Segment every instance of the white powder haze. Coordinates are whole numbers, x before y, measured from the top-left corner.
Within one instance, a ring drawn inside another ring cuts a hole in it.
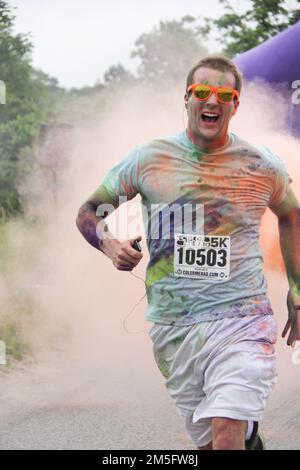
[[[78,208],[99,185],[108,170],[136,145],[152,138],[168,135],[184,130],[183,107],[184,81],[175,84],[164,85],[155,90],[145,87],[123,90],[120,95],[111,91],[103,97],[84,98],[65,111],[61,121],[72,123],[72,129],[50,133],[47,146],[39,150],[37,172],[23,185],[24,205],[29,219],[40,218],[44,223],[33,226],[16,221],[8,224],[11,266],[0,278],[1,311],[22,324],[23,339],[30,345],[30,357],[7,373],[1,375],[1,413],[9,413],[15,409],[55,409],[62,408],[83,409],[112,407],[112,416],[120,405],[131,411],[130,404],[142,404],[146,411],[143,419],[147,422],[149,409],[157,422],[160,418],[157,408],[161,400],[170,401],[153,358],[147,331],[153,324],[145,321],[146,299],[144,299],[125,323],[129,331],[143,331],[137,334],[130,334],[123,330],[123,319],[145,292],[144,283],[127,272],[117,271],[110,260],[86,243],[74,225]],[[298,159],[300,142],[284,133],[283,126],[285,113],[282,101],[269,97],[261,87],[259,92],[250,84],[242,92],[240,109],[232,121],[231,130],[252,143],[268,146],[284,160],[293,179],[293,189],[300,198]],[[266,431],[275,441],[279,438],[284,417],[277,409],[295,388],[300,366],[292,363],[292,351],[280,337],[287,315],[285,303],[288,282],[281,271],[276,218],[268,211],[263,221],[262,234],[270,296],[279,327],[278,353],[279,357],[279,380],[267,410],[270,427],[266,426]],[[143,278],[148,257],[144,238],[142,244],[144,257],[133,273]],[[22,304],[31,304],[31,312],[22,312]],[[178,439],[185,439],[184,428],[178,428]],[[144,448],[153,448],[153,442],[144,442]],[[179,445],[174,431],[175,441],[169,445]],[[12,302],[17,302],[17,309],[12,308]],[[137,203],[139,196],[130,204]],[[113,442],[117,449],[116,438]]]

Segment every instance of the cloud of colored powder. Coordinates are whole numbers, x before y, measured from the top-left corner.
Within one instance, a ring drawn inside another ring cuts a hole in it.
[[[56,130],[39,150],[37,170],[22,186],[26,218],[31,221],[39,220],[43,223],[13,221],[7,225],[11,266],[0,279],[0,292],[3,308],[13,317],[12,301],[18,297],[16,314],[22,327],[22,336],[30,348],[31,359],[27,358],[26,366],[14,366],[19,370],[18,381],[12,374],[6,378],[8,390],[23,403],[46,403],[50,402],[91,404],[103,402],[118,398],[118,386],[124,386],[125,392],[138,399],[131,386],[138,380],[140,390],[162,380],[154,364],[150,342],[146,331],[153,325],[144,320],[146,305],[145,298],[127,320],[126,326],[131,332],[142,331],[137,334],[130,334],[123,329],[123,319],[145,292],[144,283],[127,272],[117,271],[110,260],[86,243],[74,225],[78,208],[101,182],[107,171],[135,146],[148,140],[182,131],[186,123],[183,104],[184,82],[151,89],[142,86],[123,90],[120,96],[110,91],[104,99],[100,96],[82,99],[64,111],[61,120],[73,126],[67,130]],[[292,187],[300,199],[298,158],[300,149],[300,141],[290,136],[283,128],[286,112],[285,103],[258,85],[250,84],[242,92],[240,109],[231,124],[231,130],[253,144],[268,146],[281,157],[293,179]],[[287,317],[285,302],[287,286],[279,247],[276,217],[268,210],[262,220],[261,239],[270,296],[280,333]],[[270,415],[285,394],[288,386],[291,391],[300,368],[291,362],[292,351],[280,337],[278,341],[279,377],[275,398],[270,406]],[[148,258],[145,239],[142,243],[144,258],[133,272],[143,279]],[[39,397],[28,384],[28,378],[34,369]],[[30,313],[20,312],[21,303],[31,302]],[[139,196],[128,204],[140,201]]]

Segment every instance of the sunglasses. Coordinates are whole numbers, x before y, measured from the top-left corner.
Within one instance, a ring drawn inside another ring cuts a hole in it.
[[[192,91],[194,96],[197,100],[204,101],[208,99],[212,94],[214,92],[219,102],[225,104],[229,103],[233,101],[235,97],[238,99],[239,95],[238,91],[232,88],[219,86],[215,87],[207,84],[203,84],[194,84],[189,86],[187,90],[188,92]]]

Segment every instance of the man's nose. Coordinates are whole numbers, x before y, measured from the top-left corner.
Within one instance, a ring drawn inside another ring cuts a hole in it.
[[[215,92],[212,92],[211,96],[208,98],[207,103],[212,104],[218,104],[217,96],[216,96]]]

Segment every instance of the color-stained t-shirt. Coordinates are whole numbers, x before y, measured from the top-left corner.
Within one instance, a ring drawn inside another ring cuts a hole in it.
[[[258,240],[261,219],[267,207],[277,206],[283,201],[291,179],[282,161],[269,148],[253,146],[231,132],[225,146],[213,151],[203,151],[190,140],[185,131],[169,137],[150,141],[137,147],[107,173],[102,183],[113,201],[124,195],[129,201],[139,193],[141,197],[143,219],[150,258],[146,271],[146,284],[148,304],[146,320],[164,324],[186,325],[228,317],[261,314],[272,315],[273,313],[267,294],[267,282],[263,273],[263,260]]]

